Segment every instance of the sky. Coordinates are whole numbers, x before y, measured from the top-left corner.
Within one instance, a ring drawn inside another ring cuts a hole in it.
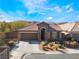
[[[79,0],[0,0],[0,21],[8,21],[6,22],[21,20],[31,21],[35,21],[42,22],[42,21],[49,22],[75,22],[79,21]]]

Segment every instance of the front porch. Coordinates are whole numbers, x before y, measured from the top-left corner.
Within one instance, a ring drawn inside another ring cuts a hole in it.
[[[62,37],[61,31],[59,30],[55,30],[54,28],[50,28],[52,27],[48,24],[44,22],[37,24],[38,26],[38,40],[41,41],[47,41],[56,40],[60,40]]]

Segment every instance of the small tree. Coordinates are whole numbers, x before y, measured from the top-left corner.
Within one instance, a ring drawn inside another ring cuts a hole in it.
[[[1,31],[4,32],[5,32],[6,28],[6,22],[4,20],[1,24]]]
[[[5,45],[5,41],[1,39],[0,40],[0,46],[4,46]]]

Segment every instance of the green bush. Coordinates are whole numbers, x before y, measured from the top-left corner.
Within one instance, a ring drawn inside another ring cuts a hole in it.
[[[72,38],[71,41],[76,41],[76,39]]]
[[[5,41],[4,40],[0,40],[0,46],[4,46],[5,45]]]

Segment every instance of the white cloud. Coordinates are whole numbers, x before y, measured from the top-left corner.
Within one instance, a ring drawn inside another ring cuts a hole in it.
[[[66,4],[65,9],[67,9],[71,7],[70,3],[69,5],[67,5]]]
[[[58,7],[60,6],[57,6],[53,7],[54,10],[58,12],[62,12],[62,8]]]
[[[66,12],[69,12],[67,13],[74,11],[73,7],[72,9],[72,4],[69,4],[65,6]]]
[[[21,0],[26,8],[28,8],[29,12],[28,10],[28,13],[31,13],[37,10],[37,9],[41,9],[43,6],[44,2],[46,2],[46,0]]]
[[[10,17],[11,18],[13,19],[13,17],[12,17],[6,13],[1,11],[0,14],[0,21],[11,21]]]
[[[52,16],[48,16],[50,17],[47,17],[45,21],[48,22],[53,22],[53,18],[54,19]]]
[[[71,22],[75,20],[76,22],[76,17],[77,19],[78,21],[78,18],[76,16],[76,14],[70,13],[68,14],[66,14],[59,18],[58,21],[62,22],[60,21],[65,22]]]
[[[74,9],[72,7],[67,10],[68,13],[74,11]]]
[[[53,19],[53,17],[47,17],[48,20]]]
[[[12,15],[1,10],[0,11],[0,21],[4,21],[9,22],[19,20],[24,20],[24,18],[20,16],[21,17],[17,17],[15,16],[17,15],[13,16]]]

